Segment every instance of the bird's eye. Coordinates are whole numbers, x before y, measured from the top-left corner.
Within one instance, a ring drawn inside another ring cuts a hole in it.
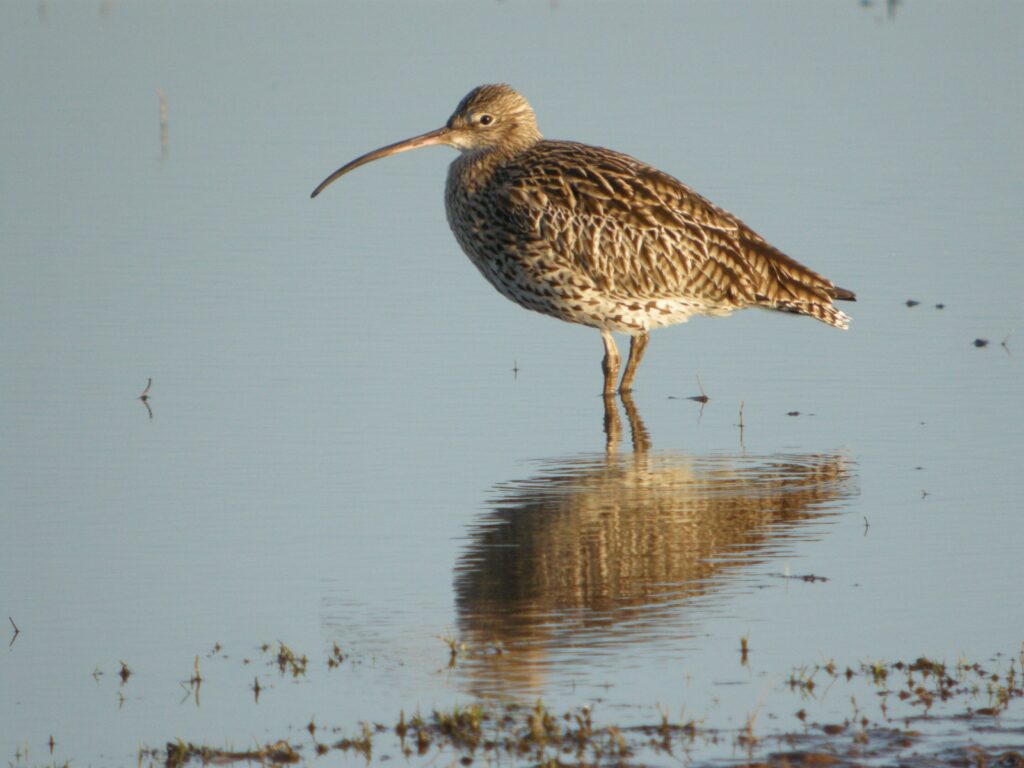
[[[491,125],[494,121],[494,117],[489,114],[484,114],[479,117],[478,121],[480,125],[485,126]]]

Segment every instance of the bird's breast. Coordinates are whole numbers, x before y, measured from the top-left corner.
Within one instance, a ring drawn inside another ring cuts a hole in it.
[[[500,198],[494,191],[493,174],[470,156],[462,156],[452,163],[449,169],[446,185],[445,199],[448,222],[459,244],[472,261],[480,268],[481,262],[494,258],[507,249],[514,237],[507,227],[508,211],[503,210]]]

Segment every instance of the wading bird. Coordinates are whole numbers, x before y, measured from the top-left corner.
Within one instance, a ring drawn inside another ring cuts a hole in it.
[[[461,151],[448,172],[445,197],[448,222],[458,242],[475,266],[502,295],[528,309],[600,330],[604,345],[604,395],[614,394],[620,361],[612,331],[631,336],[630,353],[618,390],[629,391],[652,329],[687,321],[693,315],[723,316],[745,307],[757,307],[810,316],[844,330],[850,318],[832,304],[834,300],[855,300],[855,295],[782,253],[730,213],[719,208],[676,179],[629,156],[607,149],[573,142],[542,139],[534,113],[526,99],[507,85],[482,85],[465,95],[444,127],[364,154],[330,174],[312,193],[313,198],[339,177],[368,162],[412,149],[443,144]]]

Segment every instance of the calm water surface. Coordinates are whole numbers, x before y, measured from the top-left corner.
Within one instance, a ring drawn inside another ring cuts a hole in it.
[[[1024,323],[1021,51],[1024,5],[902,2],[892,18],[880,3],[694,4],[93,4],[48,1],[0,7],[0,458],[0,619],[21,629],[0,660],[0,757],[14,765],[134,765],[138,749],[179,738],[221,746],[287,738],[308,746],[307,722],[345,729],[472,701],[544,701],[556,709],[590,705],[603,722],[650,723],[686,714],[719,729],[740,729],[755,712],[760,735],[802,729],[798,709],[822,722],[850,717],[852,696],[881,721],[872,686],[856,680],[804,700],[785,683],[803,665],[961,657],[1005,669],[1024,641],[1022,598]],[[747,221],[783,250],[859,293],[848,334],[803,319],[752,312],[656,332],[634,398],[606,406],[599,395],[599,334],[525,312],[495,294],[458,251],[443,217],[444,149],[412,153],[360,170],[310,202],[311,187],[342,162],[376,146],[439,126],[467,89],[487,81],[509,81],[531,100],[545,135],[616,147],[673,173]],[[1022,747],[1019,704],[986,733],[968,723],[921,723],[920,753],[967,741]],[[310,658],[306,674],[293,677],[271,662],[279,642]],[[693,752],[696,762],[737,757],[729,739]],[[166,146],[162,149],[157,88],[167,94]],[[199,697],[187,686],[198,655],[204,681]],[[327,664],[336,643],[346,660]],[[149,403],[136,399],[152,377]]]

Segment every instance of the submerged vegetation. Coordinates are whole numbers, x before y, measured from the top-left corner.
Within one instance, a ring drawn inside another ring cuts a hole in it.
[[[401,710],[392,722],[359,721],[354,725],[331,725],[329,712],[310,717],[304,726],[281,724],[276,739],[242,746],[206,744],[175,736],[161,747],[141,747],[137,765],[170,768],[241,763],[333,765],[330,755],[346,764],[368,765],[397,760],[408,765],[592,765],[711,764],[761,766],[853,766],[868,763],[913,766],[1024,766],[1024,644],[1012,655],[997,654],[985,664],[962,657],[951,663],[922,655],[911,661],[888,661],[868,658],[843,665],[832,660],[797,666],[772,686],[773,706],[752,700],[744,722],[723,727],[686,709],[675,715],[662,706],[624,708],[597,702],[560,709],[538,698],[530,702],[477,700],[423,711],[419,706]],[[358,663],[335,642],[325,653],[322,668],[281,641],[258,647],[265,664],[279,680],[297,683],[314,669],[332,670]],[[450,635],[443,638],[453,663],[472,663],[477,650]],[[212,678],[201,675],[199,656],[194,657],[191,677],[181,682],[199,704],[198,689]],[[748,670],[755,656],[748,635],[739,639],[740,666]],[[13,757],[12,768],[31,767],[27,743]],[[120,690],[134,672],[120,661],[116,687]],[[72,761],[54,761],[55,738],[50,736],[48,765],[70,765]],[[206,659],[228,660],[218,643]],[[793,721],[786,723],[787,697],[791,697]],[[261,686],[257,677],[252,687],[258,704]]]
[[[281,765],[297,763],[300,759],[298,754],[285,740],[250,750],[238,751],[201,746],[179,741],[168,744],[164,753],[164,764],[169,768],[185,765],[194,760],[203,763],[223,764],[238,761],[257,762],[273,765]],[[140,755],[140,760],[147,754],[152,757],[159,757],[158,751],[143,751]]]
[[[411,764],[457,764],[604,765],[706,762],[706,752],[731,755],[714,761],[743,765],[855,765],[899,760],[903,765],[1024,765],[1024,732],[1019,715],[1009,716],[1010,707],[1024,696],[1024,646],[1010,659],[997,655],[992,667],[962,658],[951,664],[922,656],[912,661],[865,660],[844,666],[833,661],[797,667],[776,691],[798,695],[794,726],[765,726],[757,703],[739,728],[714,728],[701,719],[681,715],[676,719],[659,706],[660,722],[638,725],[635,711],[626,717],[631,724],[616,724],[589,705],[557,711],[543,702],[477,702],[409,714],[403,709],[392,724],[360,722],[353,728],[324,726],[313,717],[298,735],[242,750],[209,746],[176,739],[159,748],[140,749],[139,764],[177,766],[255,761],[268,766],[317,761],[322,755],[339,754],[369,765],[398,757]],[[281,643],[261,647],[284,677],[294,678],[307,673],[308,659]],[[333,670],[347,657],[335,643],[327,654],[326,667]],[[961,733],[959,739],[930,741],[937,728]],[[849,701],[848,713],[835,718],[836,699]],[[984,747],[963,735],[985,733]],[[746,664],[749,639],[739,643]],[[938,755],[939,744],[956,743]],[[453,638],[449,648],[464,649]],[[815,720],[817,710],[828,719]]]

